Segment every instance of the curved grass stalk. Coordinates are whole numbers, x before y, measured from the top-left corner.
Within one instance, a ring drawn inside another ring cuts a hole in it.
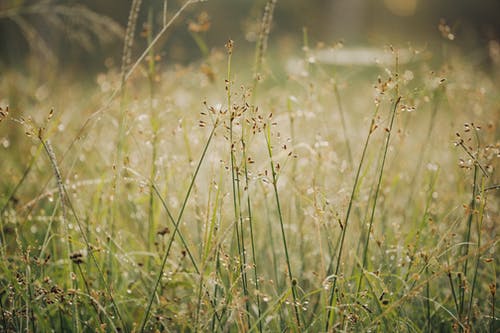
[[[284,221],[281,206],[278,188],[277,187],[277,174],[273,159],[271,140],[270,124],[268,122],[264,131],[269,159],[270,159],[270,165],[272,177],[272,182],[274,193],[277,210],[280,223],[281,233],[288,273],[289,283],[290,281],[291,286],[293,301],[293,305],[297,327],[300,332],[301,328],[301,324],[298,305],[297,285],[297,281],[294,277],[292,271],[290,259],[284,226]]]
[[[477,281],[478,271],[480,260],[480,254],[478,253],[475,259],[475,265],[473,277],[472,281],[471,292],[468,307],[468,311],[467,318],[471,318],[471,310],[472,312],[474,293],[477,285]],[[481,245],[481,228],[483,221],[485,211],[486,203],[486,196],[481,196],[481,201],[478,213],[477,221],[476,225],[477,229],[476,230],[478,239],[477,240],[477,245],[478,249]],[[479,193],[485,192],[484,191],[485,182],[483,177],[483,181],[481,185],[481,190],[479,190]]]
[[[465,247],[463,256],[468,257],[471,237],[472,233],[472,225],[476,211],[476,198],[483,190],[479,189],[480,183],[479,171],[482,171],[482,187],[484,190],[484,178],[489,176],[488,175],[484,168],[478,160],[476,156],[474,156],[464,144],[461,138],[458,143],[464,150],[474,161],[474,168],[473,179],[472,194],[468,214],[466,232],[464,242]],[[470,296],[469,307],[467,312],[468,314],[464,319],[465,305],[466,280],[467,280],[469,260],[466,259],[463,266],[463,274],[462,281],[460,281],[459,306],[458,316],[461,321],[465,319],[465,326],[468,327],[470,318],[471,307],[473,299],[475,285],[477,273],[477,267],[479,258],[477,258],[476,264]],[[479,136],[476,129],[475,130],[477,148],[477,152],[479,152],[480,144]],[[480,241],[480,231],[478,228],[478,241]]]
[[[335,298],[334,298],[336,286],[338,278],[344,246],[345,238],[350,219],[350,216],[359,181],[360,180],[361,170],[364,163],[365,158],[370,139],[374,129],[375,121],[376,116],[378,113],[379,108],[377,107],[374,113],[363,148],[360,160],[353,185],[344,223],[342,228],[339,248],[335,270],[333,276],[333,280],[328,303],[328,309],[327,313],[325,330],[327,333],[329,329],[333,322],[333,310]]]
[[[64,184],[62,178],[55,156],[49,141],[42,138],[42,134],[40,130],[39,135],[39,139],[48,155],[55,173],[58,184],[59,193],[61,197],[61,205],[63,212],[64,223],[67,227],[66,218],[66,204],[72,213],[88,250],[89,255],[97,268],[99,276],[103,282],[107,294],[111,301],[114,311],[125,331],[128,332],[127,328],[107,282],[94,254],[90,243],[85,232],[82,224],[73,206]],[[68,249],[69,253],[72,253],[71,242],[68,235]],[[76,313],[75,320],[77,320],[78,316]]]
[[[204,148],[194,173],[180,210],[179,214],[174,224],[174,229],[167,248],[163,257],[159,272],[148,302],[139,332],[144,332],[146,325],[148,321],[153,301],[166,265],[166,262],[170,252],[174,239],[178,232],[180,223],[185,209],[196,179],[206,155],[209,146],[211,142],[219,122],[216,121],[207,140]],[[199,270],[189,249],[183,238],[181,238],[182,241],[197,273],[199,273]],[[154,190],[159,196],[161,201],[165,208],[167,207],[162,199],[156,186],[154,186]],[[173,217],[167,208],[167,212],[171,220],[174,221]]]
[[[229,40],[226,45],[228,54],[227,69],[226,88],[227,108],[230,119],[229,120],[229,132],[230,154],[231,181],[232,185],[232,193],[235,228],[237,240],[237,248],[238,252],[243,293],[245,298],[245,304],[248,324],[250,328],[250,311],[249,296],[246,269],[246,265],[245,242],[243,224],[243,220],[241,208],[241,195],[239,169],[236,163],[235,151],[235,146],[233,126],[234,121],[237,115],[233,108],[231,101],[231,90],[232,86],[231,79],[231,64],[233,48],[234,45],[232,40]]]
[[[146,58],[151,50],[181,14],[189,5],[201,0],[187,0],[177,11],[170,20],[166,21],[166,1],[164,1],[164,22],[162,29],[158,32],[144,51],[125,73],[124,80],[127,81],[137,68],[140,63]],[[85,121],[77,131],[75,137],[70,142],[67,148],[63,152],[61,161],[63,161],[74,146],[76,142],[82,138],[86,129],[92,124],[92,120],[99,120],[98,116],[109,109],[112,103],[122,90],[123,85],[120,81],[120,85],[113,90],[112,91],[109,96],[99,109],[93,112]]]
[[[441,87],[434,91],[432,101],[433,99],[433,104],[432,111],[427,130],[425,142],[422,143],[418,156],[417,165],[414,171],[412,179],[409,188],[410,192],[406,203],[406,207],[410,207],[413,200],[414,192],[416,185],[417,180],[420,173],[426,152],[427,148],[429,145],[436,121],[436,117],[439,109],[441,101],[445,92],[444,88]],[[405,213],[405,219],[407,216]]]
[[[257,305],[258,317],[261,318],[260,290],[258,276],[257,263],[255,249],[255,241],[253,227],[253,217],[252,213],[250,197],[249,192],[249,179],[247,163],[246,148],[244,141],[242,139],[243,151],[244,170],[245,178],[245,185],[247,192],[247,205],[249,225],[250,236],[251,242],[251,247],[253,266],[254,276],[254,280],[255,289],[257,293],[256,300],[257,298]],[[258,321],[259,332],[263,332],[262,322]]]
[[[370,218],[369,225],[366,235],[365,243],[363,251],[362,264],[361,270],[366,270],[369,241],[375,215],[376,207],[380,190],[384,170],[388,149],[391,135],[396,112],[400,101],[402,97],[399,96],[394,104],[392,111],[390,123],[387,134],[386,139],[380,172],[377,182],[377,186],[375,191],[373,204]],[[357,287],[357,292],[360,292],[363,276],[361,273],[360,275]]]
[[[65,193],[64,186],[61,173],[58,166],[55,154],[49,141],[42,138],[42,130],[40,129],[39,133],[38,138],[42,144],[45,151],[50,161],[57,183],[61,205],[62,215],[62,222],[65,228],[65,232],[67,245],[67,249],[66,258],[70,258],[71,254],[73,253],[72,242],[68,227],[67,215],[66,198]],[[78,302],[74,301],[73,304],[74,311],[74,315],[73,320],[75,324],[76,331],[79,332],[81,329],[79,325],[78,306]],[[77,288],[75,279],[71,279],[71,284],[73,289]],[[74,266],[72,263],[69,265]]]
[[[381,314],[372,319],[372,323],[376,323],[380,321],[392,311],[403,305],[409,298],[415,297],[415,293],[412,291],[420,290],[424,290],[426,284],[438,279],[449,272],[449,268],[463,263],[470,258],[486,251],[497,245],[500,240],[500,238],[498,237],[484,244],[476,250],[466,256],[462,256],[440,269],[429,273],[432,273],[430,275],[418,283],[415,281],[408,292],[386,306]],[[446,311],[463,330],[466,327],[450,311]],[[432,301],[436,304],[439,303]]]
[[[257,41],[253,73],[252,94],[252,98],[251,105],[255,105],[255,103],[257,92],[257,87],[260,80],[260,73],[264,59],[267,49],[268,39],[273,18],[274,9],[277,2],[277,0],[268,0],[265,7],[263,17],[262,17],[258,40]]]

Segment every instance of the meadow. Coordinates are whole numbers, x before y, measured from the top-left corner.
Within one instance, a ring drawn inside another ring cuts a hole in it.
[[[453,46],[451,27],[442,22],[435,32],[443,38],[438,48],[403,45],[379,45],[386,61],[363,64],[330,64],[318,58],[324,49],[341,51],[343,46],[312,42],[305,29],[299,47],[283,51],[268,45],[276,0],[270,0],[262,11],[254,54],[239,49],[238,40],[207,47],[202,37],[209,25],[203,16],[189,26],[204,58],[183,66],[163,62],[156,45],[185,8],[172,12],[138,36],[136,30],[140,1],[133,0],[120,64],[111,64],[88,83],[72,75],[48,76],[34,58],[31,70],[5,69],[0,80],[0,211],[0,299],[2,332],[498,332],[500,325],[496,294],[499,214],[500,100],[496,63],[487,72]],[[147,47],[132,53],[137,38],[143,38]]]

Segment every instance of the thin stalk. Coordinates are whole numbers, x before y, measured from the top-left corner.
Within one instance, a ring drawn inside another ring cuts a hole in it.
[[[344,139],[346,146],[348,157],[350,167],[354,167],[352,152],[348,136],[348,132],[345,114],[340,93],[338,87],[336,80],[334,78],[333,83],[333,91],[338,108],[340,116],[341,123]],[[310,71],[311,64],[309,60],[312,56],[310,51],[309,44],[308,31],[305,26],[303,29],[303,48],[305,52],[306,59],[307,72],[311,72]],[[322,70],[321,72],[326,74],[322,67],[319,65],[317,63],[315,67],[317,67]]]
[[[163,26],[165,26],[167,25],[167,21],[168,5],[168,0],[164,0],[163,2],[163,6],[162,19]]]
[[[88,295],[90,296],[91,294],[91,290],[88,282],[85,276],[80,264],[76,264],[76,265],[84,283],[85,288]],[[100,325],[103,325],[104,323],[99,312],[99,309],[96,302],[92,302],[91,300],[91,306],[94,310],[96,313],[96,315]],[[110,324],[113,325],[113,324],[110,320]]]
[[[471,288],[471,292],[469,301],[467,318],[471,317],[472,306],[474,295],[474,293],[476,286],[481,254],[478,252],[475,259],[476,260],[475,265]],[[484,212],[486,204],[486,198],[485,193],[481,197],[481,203],[477,219],[476,230],[478,239],[477,240],[477,248],[480,248],[481,244],[481,228],[484,216]],[[482,182],[481,189],[478,193],[484,193],[484,186],[485,185],[484,178],[482,178]]]
[[[118,122],[118,136],[116,144],[116,149],[113,167],[113,179],[111,189],[111,196],[113,199],[110,206],[109,217],[109,235],[107,244],[108,248],[107,269],[108,279],[112,278],[114,270],[113,251],[112,239],[115,237],[116,222],[118,218],[119,205],[118,200],[118,195],[120,192],[120,178],[123,167],[123,153],[125,149],[125,135],[127,124],[126,105],[126,75],[128,67],[130,66],[131,56],[137,20],[142,0],[132,0],[132,2],[126,29],[122,54],[121,75],[119,91],[120,93],[120,110]]]
[[[257,41],[253,74],[252,94],[252,98],[251,105],[255,105],[255,103],[257,92],[257,87],[260,80],[261,71],[266,51],[267,51],[268,39],[273,18],[274,9],[277,2],[277,0],[268,0],[265,7],[263,16],[261,20],[261,24],[259,33],[259,37]]]
[[[475,260],[476,261],[474,267],[474,273],[472,277],[472,283],[470,288],[470,292],[469,303],[467,311],[467,323],[471,317],[472,308],[472,304],[474,300],[474,292],[476,288],[477,278],[481,256],[481,253],[477,253]],[[484,210],[486,203],[485,197],[481,197],[482,202],[479,208],[478,216],[476,218],[477,222],[476,224],[477,230],[476,228],[477,234],[477,243],[476,247],[479,248],[481,247],[481,227],[484,215]],[[481,194],[484,190],[484,177],[482,180],[482,189],[477,191]]]
[[[431,312],[430,305],[431,307],[430,300],[430,284],[428,280],[425,287],[426,299],[426,320],[427,332],[431,333]],[[426,265],[425,270],[427,276],[429,276],[428,266],[429,267],[428,262],[427,261]]]
[[[21,186],[27,178],[31,170],[40,154],[41,150],[42,150],[43,146],[41,143],[38,147],[36,152],[32,157],[21,177],[13,189],[7,196],[7,198],[5,202],[0,210],[0,217],[3,216],[3,215],[6,210],[8,206],[9,202],[11,202],[15,196],[17,192]],[[3,230],[3,226],[1,231],[3,242],[2,240],[2,245],[6,244],[5,243],[4,235]],[[1,222],[4,219],[0,219]]]
[[[213,212],[206,242],[206,247],[204,256],[204,260],[207,260],[210,251],[213,250],[208,246],[214,242],[215,249],[215,279],[220,273],[220,244],[218,244],[217,240],[212,241],[212,237],[216,237],[216,233],[220,228],[220,219],[217,218],[217,212],[222,201],[220,198],[221,194],[221,187],[218,187],[217,189]],[[215,322],[218,318],[220,324],[220,319],[217,314],[217,307],[216,309],[219,288],[219,284],[215,280],[214,287],[213,297],[214,303],[214,312],[212,316],[211,325],[211,332],[215,332]],[[222,183],[222,174],[221,179],[220,183]]]
[[[67,204],[76,222],[81,235],[83,239],[89,255],[91,259],[96,267],[98,274],[104,285],[105,291],[111,302],[115,314],[118,318],[125,332],[129,332],[126,326],[122,316],[116,303],[112,292],[108,282],[107,281],[94,253],[94,250],[90,243],[89,239],[88,239],[81,221],[70,199],[66,188],[63,183],[63,188]]]
[[[363,271],[366,269],[370,236],[372,230],[375,213],[382,180],[390,139],[397,108],[401,99],[400,95],[394,104],[385,144],[381,167],[377,183],[376,191],[375,191],[373,204],[370,218],[369,225],[366,235],[365,245],[363,251],[363,257],[361,270]],[[357,292],[359,293],[362,284],[363,274],[360,274],[357,287]]]
[[[268,153],[270,161],[270,165],[272,176],[272,182],[278,215],[280,223],[281,233],[285,255],[288,272],[288,276],[291,287],[294,305],[294,310],[296,319],[297,327],[300,332],[301,329],[301,323],[300,319],[298,306],[297,285],[297,280],[293,276],[288,248],[286,238],[284,226],[283,216],[281,208],[279,193],[277,185],[277,174],[274,163],[271,142],[271,136],[270,125],[268,122],[264,132],[267,146]]]
[[[32,157],[28,165],[24,171],[23,174],[11,192],[7,197],[7,199],[0,210],[0,232],[1,242],[0,249],[2,257],[5,258],[7,245],[6,238],[4,231],[4,222],[3,215],[7,208],[9,203],[13,200],[17,192],[21,186],[27,178],[31,170],[39,156],[43,146],[44,145],[40,144],[37,149],[36,153]],[[45,185],[49,184],[47,182]]]
[[[231,64],[233,48],[233,41],[229,40],[226,45],[228,54],[226,86],[227,108],[230,119],[229,120],[229,133],[230,155],[233,206],[235,226],[237,241],[237,246],[239,258],[240,270],[243,291],[245,299],[245,304],[246,308],[248,324],[250,328],[250,309],[248,288],[246,272],[246,260],[244,240],[243,219],[241,209],[241,195],[240,188],[239,169],[236,164],[234,133],[233,127],[234,121],[237,115],[233,108],[231,100],[231,90],[232,86],[231,81]]]
[[[369,291],[371,292],[372,296],[375,301],[374,303],[375,303],[379,312],[379,316],[381,314],[383,323],[385,327],[382,331],[388,331],[389,325],[389,324],[385,315],[382,316],[383,310],[381,304],[381,302],[379,298],[375,293],[372,283],[371,283],[369,278],[367,277],[366,279]],[[366,271],[362,271],[361,274],[364,275]],[[365,309],[369,309],[363,306],[361,306]]]
[[[153,301],[164,271],[166,264],[166,262],[172,246],[174,238],[178,232],[180,223],[185,209],[196,179],[206,155],[208,149],[218,124],[218,122],[216,122],[213,127],[211,132],[207,140],[204,148],[194,173],[190,184],[186,194],[178,216],[174,224],[174,229],[167,248],[163,257],[161,266],[152,291],[148,303],[139,332],[144,332],[146,324],[147,324]],[[173,221],[173,218],[168,209],[158,190],[155,185],[154,190],[158,195],[162,203],[167,210],[169,216]],[[184,243],[186,250],[192,261],[194,267],[199,275],[199,270],[188,248],[186,243]]]
[[[66,258],[70,258],[70,256],[73,251],[72,245],[72,241],[68,226],[66,200],[64,186],[61,173],[58,166],[55,154],[49,141],[42,138],[42,129],[40,129],[38,134],[38,138],[42,144],[45,151],[50,161],[57,183],[60,198],[62,215],[62,224],[64,225],[67,245],[67,253],[65,254]],[[79,332],[81,329],[79,325],[78,308],[77,301],[73,300],[74,317],[73,318],[76,331]],[[70,279],[72,289],[77,289],[76,281],[74,279]],[[71,260],[69,266],[73,266]]]
[[[201,275],[203,271],[203,267],[200,269],[197,264],[188,245],[178,227],[180,223],[181,217],[179,217],[176,221],[173,217],[161,193],[157,186],[153,182],[153,189],[156,194],[157,195],[171,222],[174,226],[174,232],[172,236],[169,241],[166,251],[165,256],[168,257],[176,234],[178,234],[180,240],[192,264],[194,269],[197,274]],[[214,309],[215,309],[215,304],[213,301],[209,301]],[[191,183],[190,188],[188,192],[192,191],[193,183]],[[185,207],[185,203],[183,205],[180,216]],[[199,172],[200,163],[195,174]],[[220,317],[216,315],[217,319],[220,321]],[[187,198],[185,198],[185,202],[187,203]],[[206,151],[204,151],[203,156],[205,155]],[[196,175],[192,176],[196,178]],[[214,125],[216,128],[217,124]],[[207,145],[205,148],[209,147]],[[213,133],[210,135],[213,136]]]
[[[34,311],[33,308],[34,306],[33,297],[32,287],[33,285],[31,279],[31,268],[27,262],[26,271],[26,279],[28,284],[26,286],[28,294],[28,300],[26,303],[26,330],[29,331],[28,327],[31,325],[32,332],[36,332]],[[33,306],[30,307],[30,305],[33,305]]]
[[[297,193],[298,192],[294,191],[295,214],[299,224],[299,249],[302,260],[301,261],[301,271],[305,271],[306,268],[305,263],[305,243],[303,235],[304,235],[304,219],[301,213],[301,209],[300,200],[297,199]],[[287,100],[287,108],[289,120],[291,146],[295,147],[296,142],[295,123],[295,115],[293,114],[292,103],[291,99],[289,97]],[[297,159],[293,157],[292,164],[292,183],[295,184],[297,183]]]
[[[159,122],[156,114],[153,100],[155,95],[155,76],[156,72],[155,65],[155,53],[154,48],[151,48],[149,53],[148,70],[148,77],[150,92],[149,100],[150,116],[153,135],[152,144],[151,169],[150,175],[151,183],[152,184],[157,171],[156,164],[158,145],[158,132],[159,128],[158,124]],[[155,231],[156,227],[155,218],[155,213],[156,209],[154,191],[151,184],[150,186],[148,208],[149,212],[148,221],[148,232],[147,251],[151,252],[155,239]],[[148,44],[151,44],[153,36],[154,17],[153,12],[153,7],[150,6],[148,12],[148,23],[149,27],[147,36]],[[151,260],[148,260],[148,271],[150,270]]]
[[[341,239],[342,235],[340,234],[339,233],[335,246],[333,246],[332,241],[328,235],[327,237],[327,241],[329,253],[337,253],[339,250],[341,243]],[[311,312],[311,315],[310,320],[313,320],[314,317],[317,316],[317,310],[320,305],[323,296],[321,293],[318,297],[318,301],[315,303],[313,308]],[[331,276],[334,268],[335,257],[336,256],[332,255],[328,264],[328,266],[326,270],[326,276]],[[329,313],[328,311],[331,307],[330,306],[326,306],[324,310],[328,312],[327,317],[322,317],[327,319],[330,315],[330,311]],[[330,298],[328,298],[328,302],[331,302]],[[327,230],[324,231],[327,233]],[[325,302],[327,301],[326,299]],[[325,228],[326,229],[326,225]]]
[[[495,300],[496,290],[496,286],[495,284],[491,284],[490,286],[491,302],[491,311],[490,328],[489,326],[490,333],[493,333],[494,331],[495,323],[497,320],[497,318],[495,318]]]
[[[457,296],[454,285],[451,272],[449,271],[448,270],[447,274],[450,285],[451,291],[453,298],[455,306],[455,308],[457,312],[458,315],[459,311],[459,308]]]
[[[190,260],[197,274],[201,273],[191,251],[180,230],[176,229],[176,230],[170,239],[169,246],[166,255],[168,256],[170,248],[171,243],[173,242],[174,236],[178,235],[184,248],[185,249]],[[167,213],[169,219],[174,226],[174,228],[177,228],[178,221],[181,220],[178,218],[177,220],[173,218],[173,216],[168,208],[166,203],[157,186],[153,182],[153,189],[160,201],[160,202]],[[187,191],[191,191],[191,187],[190,189]],[[184,207],[181,209],[184,210]],[[182,204],[185,205],[185,203]]]
[[[481,165],[477,159],[469,150],[465,145],[462,139],[458,143],[458,145],[462,147],[468,156],[474,161],[476,167],[477,166],[482,172],[482,173],[485,177],[489,177],[488,174],[482,165]]]
[[[201,303],[203,288],[203,278],[204,274],[200,274],[199,277],[200,281],[199,282],[198,288],[199,288],[198,294],[198,298],[196,310],[195,319],[195,324],[194,331],[197,332],[198,332],[199,323],[199,319],[201,310]],[[204,270],[203,266],[201,269],[202,273]]]
[[[215,320],[217,319],[219,323],[222,332],[223,326],[221,321],[223,316],[227,310],[228,304],[231,304],[231,296],[230,292],[221,312],[221,315],[219,316],[216,310],[216,303],[218,296],[219,291],[222,293],[224,289],[221,287],[219,287],[219,283],[216,282],[214,288],[214,312],[212,320],[211,331],[214,332],[215,330]],[[216,277],[218,276],[223,284],[223,276],[221,268],[222,266],[220,256],[221,258],[222,244],[217,241],[216,248],[216,258],[215,269]],[[217,227],[218,231],[220,228],[220,221],[219,219]],[[221,174],[221,184],[222,182],[222,172]],[[222,206],[222,199],[221,204]]]
[[[457,132],[459,140],[456,144],[462,147],[467,154],[474,162],[474,166],[473,181],[471,202],[468,208],[468,214],[466,232],[464,242],[465,247],[464,252],[464,256],[466,259],[463,266],[463,280],[460,284],[460,293],[459,295],[460,303],[458,316],[460,320],[466,319],[466,324],[469,324],[469,315],[463,318],[464,313],[466,281],[467,279],[469,258],[468,257],[470,244],[472,225],[474,218],[476,215],[476,197],[484,191],[484,178],[490,177],[481,164],[476,156],[465,145],[463,140]],[[474,126],[474,133],[476,137],[476,142],[477,146],[476,155],[478,155],[480,148],[480,138],[477,130]],[[471,293],[469,306],[472,304],[472,300],[477,270],[477,266],[473,279],[473,285]],[[482,171],[482,190],[479,189],[479,171]],[[470,314],[471,308],[468,309],[468,314]],[[480,230],[478,228],[478,234],[480,234]],[[480,235],[478,235],[478,236],[480,240]]]
[[[268,229],[267,233],[269,237],[268,239],[272,260],[271,258],[274,273],[275,281],[279,291],[280,287],[280,281],[277,264],[278,260],[277,259],[277,253],[274,241],[273,232],[273,227],[271,219],[267,219],[268,224],[267,222]],[[270,214],[270,209],[268,204],[266,200],[264,203],[265,207],[266,215],[269,216]],[[267,194],[266,188],[261,183],[264,194],[265,198]]]
[[[334,298],[336,286],[338,278],[344,246],[345,238],[350,219],[350,216],[360,177],[370,139],[374,129],[376,114],[377,116],[379,108],[377,105],[364,143],[363,149],[353,185],[344,223],[342,227],[340,241],[335,270],[333,274],[333,279],[328,305],[329,305],[327,313],[325,331],[328,332],[331,325],[333,325],[333,316]]]
[[[213,212],[210,218],[210,208],[212,200],[212,189],[211,186],[208,194],[206,224],[205,222],[204,232],[201,251],[202,255],[201,266],[200,270],[203,274],[200,274],[200,279],[197,306],[195,320],[195,331],[197,331],[199,327],[199,323],[201,310],[201,306],[203,287],[203,279],[206,268],[209,255],[213,248],[212,244],[212,240],[215,235],[216,229],[215,225],[217,218],[217,207],[219,203],[220,195],[220,189],[217,189],[216,194],[215,201],[213,205]],[[216,297],[214,297],[213,302],[214,313],[213,318],[215,321],[216,312]],[[206,291],[206,292],[208,296],[208,291]]]
[[[341,120],[343,131],[344,138],[346,145],[349,161],[351,167],[354,165],[352,153],[352,151],[347,133],[348,133],[343,106],[341,101],[341,97],[338,88],[336,81],[334,84],[334,93],[337,103]]]
[[[148,46],[143,52],[137,59],[127,72],[124,77],[126,82],[133,73],[142,61],[146,58],[150,51],[156,44],[161,38],[172,24],[189,5],[196,2],[200,1],[202,0],[187,0],[177,11],[172,17],[169,21],[164,24],[162,28],[156,35]]]
[[[201,271],[200,277],[200,281],[198,287],[197,305],[196,306],[194,330],[198,331],[200,317],[201,309],[203,285],[203,278],[205,273],[206,259],[205,254],[209,247],[209,242],[207,242],[207,235],[209,227],[208,225],[208,218],[207,220],[204,229],[203,241],[201,243],[200,248],[201,246],[200,252],[202,256],[200,271]],[[211,190],[209,190],[208,198],[207,207],[210,207]]]
[[[356,210],[359,219],[359,229],[363,229],[367,222],[370,208],[370,204],[372,201],[375,184],[376,183],[372,182],[369,189],[368,194],[366,206],[363,211],[363,214],[361,214],[361,210],[358,206]],[[360,251],[360,247],[361,247],[365,240],[365,235],[360,231],[358,240],[356,244],[356,249],[355,251],[356,257]],[[377,158],[377,166],[375,169],[377,170],[381,162],[381,158],[379,155]],[[356,268],[354,264],[351,271],[351,276],[355,274]],[[366,168],[365,172],[361,177],[363,180],[366,176],[369,168]],[[360,188],[362,183],[362,179],[358,185],[358,188]],[[371,161],[368,161],[367,165],[371,165]],[[382,153],[380,150],[380,155]]]
[[[243,223],[243,217],[241,205],[241,191],[239,175],[239,169],[236,172],[236,179],[237,197],[239,213],[239,225],[240,235],[241,253],[240,266],[241,272],[244,291],[245,300],[245,304],[247,315],[248,327],[250,327],[250,300],[248,288],[248,279],[246,270],[247,268],[247,264],[245,244],[245,233]]]
[[[249,227],[251,243],[252,259],[253,263],[254,279],[255,289],[257,293],[256,297],[257,303],[258,318],[261,318],[260,290],[258,276],[257,264],[255,248],[255,242],[253,230],[253,216],[252,214],[249,185],[249,178],[247,161],[246,150],[246,145],[242,139],[243,151],[244,170],[245,178],[245,186],[247,193],[247,209],[248,213]],[[263,331],[262,324],[260,320],[258,324],[259,332]]]
[[[38,136],[51,162],[57,180],[59,193],[61,198],[61,205],[63,212],[64,225],[67,227],[68,223],[66,223],[66,206],[70,209],[76,222],[88,250],[89,255],[95,264],[99,274],[98,274],[104,283],[106,292],[111,301],[114,311],[120,322],[125,332],[129,332],[127,328],[112,294],[108,284],[94,254],[93,250],[85,233],[85,230],[74,208],[62,179],[61,173],[59,169],[55,155],[49,141],[42,138],[42,131],[40,131]],[[68,241],[68,258],[72,251],[71,242],[69,238],[69,231],[67,231]],[[78,311],[76,309],[75,318],[77,321],[77,330],[79,331]],[[75,284],[72,289],[78,289]],[[73,285],[76,282],[72,280]],[[75,301],[75,307],[77,302]]]
[[[277,0],[269,0],[266,4],[260,26],[259,37],[257,41],[255,55],[253,74],[252,93],[251,102],[252,108],[255,108],[255,103],[257,95],[257,89],[260,78],[260,73],[267,48],[268,39],[273,18],[274,9],[277,2]],[[257,301],[258,315],[260,319],[261,314],[260,295],[259,296],[260,289],[258,279],[257,265],[255,251],[255,246],[253,230],[253,220],[252,215],[250,195],[247,194],[247,206],[249,222],[252,253],[252,258],[254,265],[254,270],[255,288],[257,292]],[[242,134],[243,156],[246,189],[249,194],[249,181],[247,161],[246,146]],[[258,324],[259,332],[262,332],[262,323],[259,319]],[[276,282],[279,283],[278,275],[276,270]],[[271,245],[273,248],[273,244],[271,241]],[[275,255],[274,250],[272,255]]]
[[[216,256],[216,268],[215,266],[216,276],[221,274],[221,269],[220,271],[221,266],[220,259],[220,245],[217,245]],[[215,332],[215,324],[217,313],[215,308],[212,318],[211,325],[211,332]],[[219,288],[219,285],[216,281],[214,288],[214,300],[217,301]]]
[[[122,54],[121,72],[120,89],[122,93],[127,79],[127,72],[130,66],[132,49],[134,40],[136,25],[141,4],[143,0],[132,0],[131,8],[130,8],[128,20],[125,35]]]
[[[474,165],[473,185],[472,194],[467,221],[467,226],[466,233],[464,239],[464,250],[463,255],[466,259],[463,266],[463,275],[462,279],[467,280],[468,269],[469,259],[468,261],[469,245],[471,234],[472,224],[475,213],[476,205],[476,191],[478,179],[478,171],[479,169],[477,164]],[[458,316],[460,320],[464,319],[463,316],[464,312],[465,298],[465,282],[460,282],[459,305],[459,311]]]
[[[425,284],[428,282],[432,283],[432,281],[437,280],[444,276],[444,274],[448,273],[450,267],[456,266],[465,261],[468,257],[458,257],[452,262],[440,269],[439,268],[432,272],[431,276],[426,278],[419,282],[415,281],[409,289],[408,293],[396,299],[388,305],[384,307],[384,311],[379,315],[371,320],[372,324],[380,322],[383,318],[400,307],[405,306],[403,305],[409,303],[405,303],[415,298],[415,292],[419,293],[425,288]],[[474,251],[473,254],[482,253],[491,249],[491,247],[498,243],[498,239],[493,239],[485,244],[480,248]],[[464,326],[461,322],[460,323],[457,317],[452,315],[452,313],[445,308],[441,306],[452,318],[457,320],[457,323],[463,330]],[[439,303],[435,302],[436,305],[440,305]]]
[[[132,66],[123,66],[125,56],[122,60],[122,76],[119,86],[113,90],[102,106],[90,115],[85,121],[82,126],[78,129],[77,133],[68,146],[62,155],[62,159],[64,160],[77,141],[81,139],[84,134],[85,129],[91,125],[93,120],[98,120],[100,114],[108,110],[117,95],[122,93],[122,88],[126,82],[149,53],[150,49],[154,47],[168,29],[188,6],[193,3],[202,0],[187,0],[177,11],[170,20],[166,21],[167,7],[167,0],[164,0],[163,15],[163,27],[156,35],[148,46],[136,60]],[[125,43],[124,44],[124,49],[125,51]],[[126,75],[123,75],[124,71]],[[125,52],[122,54],[125,55]]]
[[[439,88],[434,91],[433,98],[433,106],[432,111],[427,130],[425,142],[421,143],[420,151],[418,155],[417,164],[409,187],[409,191],[410,191],[406,205],[406,207],[410,207],[413,200],[414,191],[416,187],[416,183],[425,158],[424,158],[427,147],[432,146],[428,143],[430,143],[431,137],[434,127],[436,123],[436,116],[439,109],[440,104],[443,93],[444,88]]]
[[[421,220],[417,229],[409,238],[413,240],[415,239],[411,256],[413,259],[423,237],[421,232],[425,227],[428,221],[428,217],[430,213],[430,208],[432,200],[432,195],[434,192],[435,186],[438,176],[438,171],[436,171],[430,181],[424,212],[422,216]],[[407,271],[404,280],[405,284],[407,282],[410,276],[410,273],[414,263],[414,260],[411,260],[408,265]],[[419,235],[419,237],[415,236]]]

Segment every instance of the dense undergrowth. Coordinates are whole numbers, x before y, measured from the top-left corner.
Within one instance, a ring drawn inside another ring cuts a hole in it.
[[[315,49],[305,46],[293,54],[265,55],[274,1],[269,1],[262,23],[255,59],[251,61],[232,41],[208,53],[203,61],[186,66],[163,65],[155,52],[154,28],[147,35],[150,47],[137,62],[130,63],[130,41],[125,44],[122,70],[113,67],[96,77],[96,88],[89,89],[63,78],[46,81],[8,70],[2,77],[0,140],[2,175],[0,180],[1,238],[0,291],[2,332],[182,331],[305,331],[366,331],[441,332],[496,331],[499,326],[496,292],[499,200],[498,175],[500,104],[495,78],[478,70],[459,52],[447,51],[446,56],[426,49],[387,47],[386,52],[393,60],[391,65],[356,66],[326,65],[314,60]],[[294,70],[278,64],[276,70],[268,63],[284,63],[293,57]],[[133,14],[126,35],[133,40]],[[166,18],[157,30],[159,36],[168,25]]]

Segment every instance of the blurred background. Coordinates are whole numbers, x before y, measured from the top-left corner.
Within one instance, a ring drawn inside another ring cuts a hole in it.
[[[500,1],[496,0],[284,0],[278,0],[269,45],[270,49],[282,52],[299,49],[303,44],[303,28],[307,28],[310,46],[314,46],[321,42],[328,46],[336,45],[340,42],[347,47],[358,46],[384,47],[389,44],[430,48],[443,44],[443,39],[453,47],[457,48],[487,70],[490,63],[498,59],[500,28]],[[61,71],[67,70],[93,72],[102,70],[106,64],[120,65],[124,31],[132,0],[103,1],[99,0],[0,0],[0,69],[24,67],[28,59],[34,57]],[[201,58],[212,48],[222,48],[228,38],[234,39],[240,50],[253,48],[266,0],[208,0],[191,5],[181,16],[159,44],[162,58],[171,63],[186,64]],[[147,43],[144,32],[147,28],[148,13],[152,14],[153,34],[161,28],[165,0],[143,0],[141,6],[137,27],[134,50],[139,53]],[[171,17],[184,2],[180,0],[168,0],[167,17]],[[193,31],[193,23],[198,24],[199,31]]]

